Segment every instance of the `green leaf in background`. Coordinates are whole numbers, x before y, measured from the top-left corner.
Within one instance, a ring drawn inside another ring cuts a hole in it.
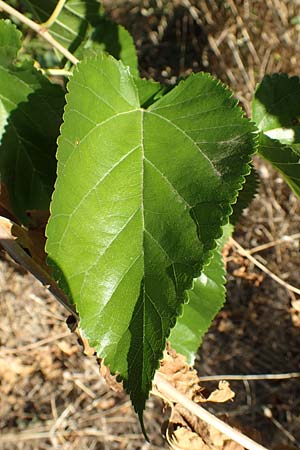
[[[8,65],[0,65],[0,135],[2,129],[2,136],[0,148],[0,179],[7,187],[13,209],[20,221],[26,224],[27,218],[26,211],[32,209],[48,209],[56,175],[56,141],[61,123],[64,103],[64,93],[60,87],[52,84],[39,72],[35,69],[30,61],[17,65],[11,64],[13,58],[8,58]],[[12,36],[15,32],[15,39],[19,38],[19,33],[14,25],[7,21],[0,21],[0,42],[5,42],[7,35]]]
[[[103,12],[101,5],[97,0],[67,0],[63,8],[55,22],[52,25],[49,30],[50,34],[59,42],[71,52],[74,53],[80,45],[86,38],[89,30],[90,23],[96,21]],[[21,2],[31,14],[33,19],[39,23],[43,23],[47,21],[51,15],[57,4],[57,0],[21,0]]]
[[[21,46],[21,34],[16,27],[12,25],[10,21],[6,20],[0,20],[0,66],[8,67],[14,61]],[[0,142],[6,126],[9,113],[10,109],[13,107],[11,103],[5,99],[5,104],[0,97]],[[0,82],[3,80],[0,78]]]
[[[102,51],[106,51],[116,58],[122,60],[124,64],[129,66],[133,75],[138,77],[138,63],[136,49],[132,38],[130,34],[124,27],[113,22],[104,17],[104,11],[98,0],[67,0],[61,12],[49,30],[50,34],[59,42],[71,52],[81,59],[87,54],[96,54]],[[57,3],[57,0],[22,0],[22,2],[32,14],[33,19],[41,23],[45,22],[51,15]]]
[[[0,145],[1,143],[1,139],[5,129],[7,122],[8,117],[9,115],[1,99],[0,100]]]
[[[131,70],[131,74],[137,77],[139,75],[138,68],[138,62],[137,55],[133,39],[129,32],[122,26],[110,21],[104,17],[99,17],[96,23],[96,27],[92,32],[88,41],[85,46],[86,49],[92,49],[96,54],[100,50],[105,51],[117,59],[122,61],[125,65],[129,66]]]
[[[224,246],[226,242],[231,235],[233,230],[233,226],[228,224],[223,227],[223,234],[217,243],[217,247],[213,250],[211,259],[208,265],[205,266],[200,276],[194,280],[193,288],[188,292],[189,302],[183,306],[183,315],[177,321],[176,325],[171,332],[169,339],[173,348],[187,358],[187,361],[191,366],[194,362],[195,355],[201,343],[202,338],[207,331],[212,321],[224,304],[226,295],[225,284],[225,270],[222,252]]]
[[[191,288],[193,279],[198,277],[226,223],[237,194],[249,169],[250,154],[254,151],[253,125],[242,114],[230,92],[208,74],[192,75],[146,110],[140,107],[137,89],[128,69],[120,62],[103,54],[97,58],[85,60],[76,68],[68,86],[69,91],[58,151],[58,176],[51,206],[51,216],[47,229],[47,252],[61,286],[72,296],[80,316],[80,324],[85,336],[114,373],[119,373],[141,419],[153,377],[169,335],[187,299],[186,290]]]
[[[0,65],[8,66],[14,61],[21,46],[21,32],[18,31],[15,26],[11,25],[10,21],[6,20],[0,20]]]
[[[160,83],[155,81],[142,78],[136,77],[134,81],[138,91],[140,105],[145,108],[149,107],[155,101],[162,97],[167,90],[166,86],[161,85]]]
[[[282,175],[296,195],[300,198],[300,92],[300,77],[289,77],[285,74],[266,75],[256,90],[252,106],[252,116],[260,132],[258,149],[260,154],[272,164]]]

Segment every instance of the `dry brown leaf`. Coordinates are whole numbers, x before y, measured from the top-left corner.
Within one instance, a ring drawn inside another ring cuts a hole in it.
[[[167,348],[164,354],[164,358],[161,362],[160,368],[159,370],[170,383],[180,392],[185,395],[191,400],[198,402],[216,402],[218,403],[225,402],[234,398],[235,394],[231,389],[227,381],[220,381],[218,388],[210,394],[207,399],[203,394],[204,389],[200,384],[201,380],[199,378],[196,370],[189,366],[184,356],[176,352],[168,342]]]
[[[105,366],[104,361],[103,359],[99,359],[100,368],[100,372],[103,377],[104,377],[109,388],[113,390],[115,392],[122,392],[123,390],[123,383],[118,381],[116,375],[112,375],[109,368]]]
[[[195,433],[183,427],[178,427],[174,432],[168,440],[169,445],[172,450],[209,450],[209,448],[196,432]]]
[[[167,439],[171,449],[185,450],[186,449],[213,450],[245,450],[242,446],[233,441],[213,427],[205,422],[194,416],[178,404],[176,404],[172,409],[171,415],[167,431]]]
[[[159,370],[170,383],[180,392],[185,395],[190,399],[196,402],[205,401],[205,400],[201,392],[203,389],[199,384],[199,378],[196,371],[192,367],[188,365],[185,357],[181,354],[177,354],[175,350],[172,349],[168,342],[166,350],[164,354],[164,359],[161,361]]]
[[[97,357],[97,361],[100,367],[100,373],[105,380],[109,388],[116,392],[123,392],[123,383],[117,380],[117,375],[112,375],[110,371],[109,367],[105,366],[103,359]],[[74,331],[78,335],[80,344],[82,345],[84,354],[90,357],[96,356],[96,350],[90,346],[88,340],[84,337],[83,337],[81,331],[80,333],[80,328],[77,327]]]
[[[79,327],[78,327],[73,330],[77,335],[79,339],[78,341],[81,346],[82,346],[83,350],[83,352],[86,356],[91,357],[95,356],[96,352],[95,348],[91,347],[89,344],[88,340],[83,336]]]
[[[167,430],[167,439],[171,449],[188,450],[198,449],[201,450],[243,450],[243,448],[229,439],[213,427],[192,414],[179,404],[171,404],[171,413]],[[164,359],[161,362],[160,372],[177,390],[196,403],[213,402],[225,402],[234,398],[235,394],[230,388],[229,383],[225,381],[221,381],[218,388],[210,394],[206,399],[203,394],[203,389],[200,385],[200,380],[195,370],[187,364],[185,357],[177,353],[168,344],[164,355]]]
[[[228,382],[226,381],[220,381],[217,389],[212,392],[206,400],[207,401],[213,402],[220,403],[226,402],[233,399],[235,396],[235,394],[231,389]]]

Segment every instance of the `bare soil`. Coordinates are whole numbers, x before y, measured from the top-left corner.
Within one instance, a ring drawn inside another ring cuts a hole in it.
[[[66,450],[105,449],[160,449],[167,448],[160,431],[164,418],[160,402],[153,398],[149,399],[145,420],[151,444],[145,442],[127,396],[108,389],[95,361],[84,356],[75,336],[70,334],[65,323],[67,315],[34,279],[2,254],[0,267],[0,450],[62,449]],[[207,70],[231,86],[248,114],[255,85],[265,73],[284,71],[290,74],[300,74],[299,48],[300,44],[300,25],[296,23],[300,8],[299,0],[198,1],[180,0],[169,2],[164,0],[122,1],[106,2],[112,17],[127,26],[134,36],[137,46],[142,74],[172,84],[192,71]],[[200,375],[300,372],[300,324],[299,301],[292,292],[281,286],[231,249],[228,256],[228,298],[225,308],[220,312],[203,341],[196,363]],[[276,243],[253,256],[284,280],[295,286],[299,286],[299,238],[292,238],[276,244],[278,239],[299,233],[300,217],[299,202],[279,175],[257,157],[255,162],[261,181],[259,193],[241,219],[234,237],[244,248],[252,249],[261,244]],[[234,423],[252,433],[256,432],[257,440],[269,448],[300,448],[300,378],[291,378],[280,381],[237,381],[230,383],[237,394],[234,402],[214,409],[217,414],[226,416]],[[205,382],[207,389],[214,389],[215,382]]]

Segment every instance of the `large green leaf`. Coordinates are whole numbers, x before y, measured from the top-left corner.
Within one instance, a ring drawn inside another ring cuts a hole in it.
[[[259,144],[258,150],[263,157],[272,163],[275,168],[279,170],[296,195],[300,198],[300,92],[300,77],[289,77],[284,74],[275,74],[270,76],[265,76],[256,91],[252,106],[252,115],[260,131]]]
[[[47,229],[47,251],[60,284],[72,297],[80,316],[80,325],[85,335],[110,367],[123,378],[136,410],[141,417],[155,371],[165,346],[165,342],[187,298],[186,289],[191,289],[193,278],[198,276],[225,224],[245,175],[249,170],[248,161],[254,149],[253,127],[243,115],[228,90],[207,74],[192,75],[146,110],[141,108],[134,80],[129,71],[123,64],[104,55],[81,62],[69,83],[69,91],[58,151],[58,176],[51,206],[51,216]]]
[[[14,212],[23,223],[27,222],[26,211],[30,209],[48,209],[56,174],[56,142],[62,117],[64,102],[64,93],[60,87],[52,84],[34,68],[32,63],[28,61],[17,65],[12,64],[12,58],[8,58],[6,65],[0,65],[0,135],[2,129],[2,136],[0,150],[0,179],[7,187]],[[15,26],[8,22],[0,21],[0,42],[6,34],[19,36]]]
[[[218,241],[217,246],[212,253],[212,258],[207,266],[204,267],[200,276],[194,280],[193,288],[188,293],[189,301],[183,308],[183,314],[178,320],[170,335],[169,339],[173,348],[187,358],[188,363],[192,365],[194,361],[195,355],[200,345],[202,338],[208,329],[212,321],[223,305],[225,301],[226,294],[225,285],[225,270],[222,252],[224,245],[232,233],[233,229],[232,225],[228,224],[223,227],[224,229],[222,237]]]

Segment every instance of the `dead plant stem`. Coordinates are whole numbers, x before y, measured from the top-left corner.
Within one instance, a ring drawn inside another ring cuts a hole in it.
[[[0,216],[0,243],[10,256],[15,261],[35,276],[55,297],[76,319],[78,322],[79,318],[65,293],[60,289],[54,279],[38,264],[31,258],[17,242],[15,237],[12,232],[12,226],[19,227],[15,223],[6,218]]]
[[[247,375],[239,374],[231,374],[204,376],[200,376],[200,380],[205,382],[208,381],[212,381],[233,380],[242,381],[271,380],[280,380],[296,378],[300,378],[300,372],[292,372],[290,373],[267,374],[245,374]]]
[[[265,266],[252,256],[250,252],[242,247],[239,243],[232,238],[230,238],[229,242],[235,247],[240,255],[245,257],[251,261],[252,263],[269,276],[275,281],[279,284],[284,287],[288,290],[298,295],[300,295],[300,289],[295,287],[288,283],[283,280],[278,276],[271,271]]]

